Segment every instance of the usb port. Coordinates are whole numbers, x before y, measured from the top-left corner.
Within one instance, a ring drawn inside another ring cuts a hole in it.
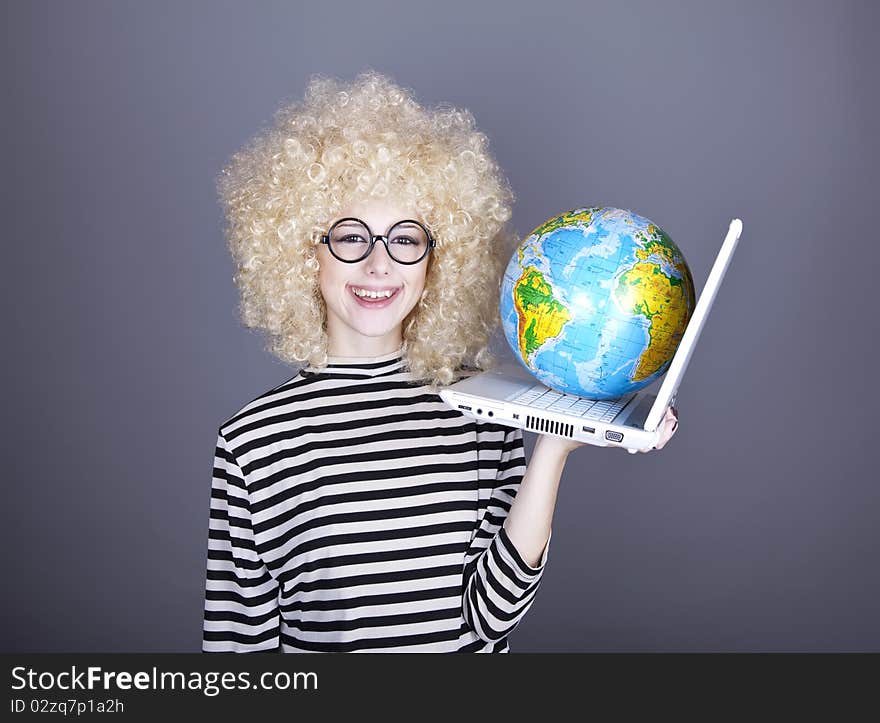
[[[458,405],[458,408],[463,410],[472,411],[472,407],[464,405]]]
[[[586,426],[584,426],[583,428],[582,426],[582,431],[592,434],[596,433],[595,432],[595,428]]]

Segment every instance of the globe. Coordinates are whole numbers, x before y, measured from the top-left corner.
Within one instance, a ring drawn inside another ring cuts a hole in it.
[[[694,309],[695,295],[691,273],[679,248],[657,224],[624,208],[591,207],[572,210],[550,219],[533,230],[518,247],[507,266],[502,281],[500,307],[503,330],[517,360],[542,383],[557,391],[597,400],[614,399],[647,386],[667,370]]]

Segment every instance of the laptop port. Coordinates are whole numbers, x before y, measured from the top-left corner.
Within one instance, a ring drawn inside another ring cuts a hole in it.
[[[468,411],[472,411],[472,409],[470,406],[462,405],[458,405],[458,408],[464,410]]]
[[[594,434],[595,432],[595,428],[586,426],[584,426],[581,430],[590,434]]]

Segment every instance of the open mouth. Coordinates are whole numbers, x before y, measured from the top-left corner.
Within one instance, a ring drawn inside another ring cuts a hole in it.
[[[375,288],[352,286],[348,286],[349,291],[359,305],[368,308],[376,309],[385,307],[392,304],[402,289],[402,287],[391,287]]]

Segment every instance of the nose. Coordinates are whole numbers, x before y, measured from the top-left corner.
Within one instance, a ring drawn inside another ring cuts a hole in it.
[[[390,272],[393,261],[388,253],[385,243],[383,243],[383,238],[377,237],[372,251],[366,259],[367,268],[367,272],[380,275],[386,275]]]

